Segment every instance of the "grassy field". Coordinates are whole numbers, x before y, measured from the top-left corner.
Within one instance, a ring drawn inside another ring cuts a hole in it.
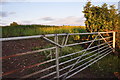
[[[45,34],[60,33],[73,33],[86,32],[85,27],[83,26],[56,26],[42,25],[19,25],[15,26],[8,26],[2,27],[2,37],[8,37],[23,36],[27,36],[36,35]]]

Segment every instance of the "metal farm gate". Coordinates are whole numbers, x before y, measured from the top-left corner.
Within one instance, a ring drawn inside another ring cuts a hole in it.
[[[28,52],[15,54],[7,56],[2,56],[0,59],[4,61],[4,63],[7,62],[8,58],[15,58],[22,57],[39,53],[44,53],[47,58],[41,61],[39,61],[39,63],[34,64],[25,66],[21,68],[16,69],[12,69],[11,67],[11,71],[3,72],[1,76],[2,77],[7,76],[5,77],[10,78],[9,75],[16,74],[17,74],[17,72],[27,69],[27,71],[35,67],[39,68],[36,71],[30,72],[22,76],[18,76],[17,78],[33,78],[33,76],[37,75],[38,76],[34,78],[37,79],[37,80],[48,79],[52,79],[50,80],[59,79],[64,80],[70,78],[79,72],[85,69],[91,65],[104,57],[109,54],[115,51],[115,32],[111,31],[112,32],[102,32],[84,33],[72,33],[54,34],[39,35],[33,36],[18,37],[4,38],[0,38],[0,41],[4,42],[7,41],[14,41],[19,40],[36,38],[40,38],[43,40],[44,40],[53,45],[51,48],[51,46],[46,48],[34,50],[35,51],[30,51]],[[72,49],[74,46],[81,47],[81,46],[85,48],[78,51],[69,53],[64,53],[64,50],[68,50],[67,47],[71,47],[68,49]],[[77,36],[80,38],[77,40],[71,42],[73,43],[69,43],[69,40]],[[37,56],[38,57],[44,58],[45,57]],[[86,38],[90,37],[89,38],[89,39]],[[84,39],[84,40],[81,39],[85,38]],[[33,58],[32,58],[33,60],[35,59]],[[4,66],[3,68],[5,68]]]

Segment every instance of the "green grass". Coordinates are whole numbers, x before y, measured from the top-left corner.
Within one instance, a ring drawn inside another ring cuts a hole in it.
[[[104,77],[112,75],[110,74],[114,75],[114,72],[120,72],[120,58],[118,56],[109,54],[109,55],[100,60],[96,63],[90,66],[91,71],[95,73],[93,74],[95,74],[100,77]]]

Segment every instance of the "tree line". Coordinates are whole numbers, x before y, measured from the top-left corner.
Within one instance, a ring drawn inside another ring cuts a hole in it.
[[[87,2],[86,6],[84,8],[84,12],[83,10],[84,16],[86,19],[85,23],[87,31],[89,32],[93,32],[104,31],[116,30],[118,26],[118,22],[119,14],[117,13],[117,9],[115,9],[115,5],[111,5],[108,7],[109,6],[105,3],[101,6],[95,6],[90,3],[92,2]]]

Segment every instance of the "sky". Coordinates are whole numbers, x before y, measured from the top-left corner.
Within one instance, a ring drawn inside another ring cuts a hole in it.
[[[8,25],[13,22],[17,22],[19,24],[23,24],[27,25],[32,24],[53,25],[65,25],[80,26],[78,25],[84,26],[84,22],[85,20],[83,12],[82,14],[83,8],[88,0],[56,0],[0,0],[0,26],[3,26]],[[118,1],[120,0],[106,0],[108,1],[102,0],[91,0],[92,4],[97,6],[97,5],[101,6],[103,3],[107,3],[108,5],[112,5],[114,4],[118,9]]]

